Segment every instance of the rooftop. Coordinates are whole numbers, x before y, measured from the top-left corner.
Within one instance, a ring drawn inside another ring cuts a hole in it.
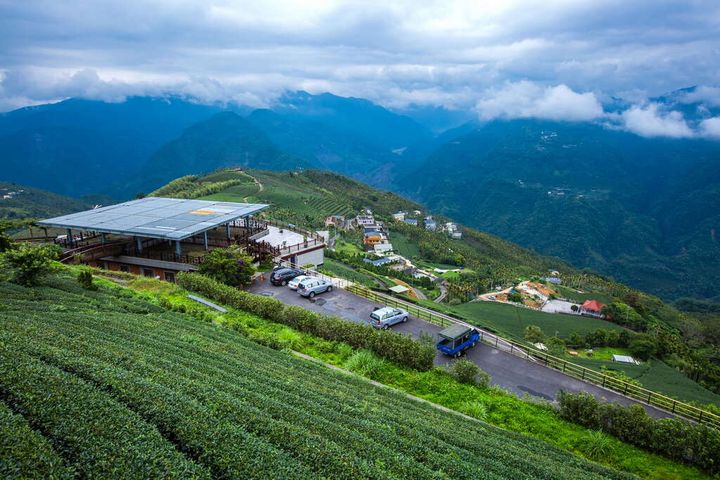
[[[67,228],[106,233],[173,240],[182,240],[215,228],[238,219],[252,215],[268,207],[264,204],[248,204],[242,203],[151,197],[145,198],[39,221],[39,225],[61,228]]]

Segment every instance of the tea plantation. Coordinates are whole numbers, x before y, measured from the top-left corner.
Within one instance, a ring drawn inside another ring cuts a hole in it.
[[[4,478],[384,478],[562,479],[626,478],[620,474],[591,463],[542,443],[418,403],[393,392],[246,340],[240,333],[161,309],[123,288],[103,286],[97,291],[84,291],[71,277],[55,276],[36,289],[0,282],[0,475]]]

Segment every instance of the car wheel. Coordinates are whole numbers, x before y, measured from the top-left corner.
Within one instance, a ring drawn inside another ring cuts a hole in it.
[[[284,280],[281,282],[282,287],[283,286],[286,286],[288,282]]]
[[[332,286],[328,286],[328,287],[326,291],[328,292],[332,292],[333,288]]]
[[[477,342],[473,342],[471,345],[471,347],[475,347]]]
[[[403,316],[402,322],[405,323],[408,321],[408,317],[406,315],[404,318]]]
[[[389,328],[389,324],[385,324],[382,328],[385,330],[388,330]]]
[[[315,292],[310,292],[309,294],[309,298],[314,298],[315,294]]]
[[[459,358],[462,354],[462,352],[457,352],[455,355],[456,358]]]

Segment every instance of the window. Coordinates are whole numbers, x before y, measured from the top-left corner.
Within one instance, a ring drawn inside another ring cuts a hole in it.
[[[175,274],[174,272],[166,271],[164,273],[164,277],[166,281],[175,283]]]
[[[151,269],[143,268],[142,271],[144,276],[147,277],[154,277],[154,271]]]
[[[121,264],[120,267],[120,271],[122,272],[129,273],[129,266],[127,265]]]

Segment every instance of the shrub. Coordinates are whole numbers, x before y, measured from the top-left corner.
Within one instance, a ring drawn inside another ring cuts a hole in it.
[[[223,248],[215,249],[209,253],[199,267],[199,272],[227,285],[239,287],[244,286],[249,284],[255,271],[251,257],[245,254],[241,247],[236,244],[227,248]]]
[[[359,350],[350,356],[346,361],[344,365],[349,370],[372,379],[377,379],[378,374],[382,371],[384,364],[383,360],[379,358],[370,351],[368,350]]]
[[[93,275],[91,270],[87,268],[82,268],[77,276],[77,281],[84,289],[89,290],[96,290],[99,288],[93,282]]]
[[[630,342],[629,348],[633,356],[641,360],[648,361],[657,351],[657,343],[653,338],[646,334],[638,335]]]
[[[590,459],[597,460],[607,457],[613,451],[612,443],[609,437],[601,431],[590,431],[585,439],[585,443],[581,448],[584,454]]]
[[[460,359],[452,362],[449,368],[449,373],[460,383],[475,385],[479,371],[480,371],[479,367],[474,363],[466,359]]]
[[[256,295],[225,285],[204,275],[189,273],[179,273],[178,284],[185,289],[200,293],[217,301],[254,314],[275,322],[284,324],[296,329],[327,340],[344,342],[354,348],[370,350],[379,356],[392,362],[422,371],[431,370],[435,356],[434,346],[388,330],[377,330],[367,325],[354,323],[340,318],[322,315],[296,306],[287,306],[274,298]]]
[[[476,401],[466,401],[458,408],[461,412],[476,419],[484,421],[487,419],[488,411],[486,406],[482,402]]]
[[[619,439],[654,453],[658,453],[671,459],[694,465],[713,474],[720,472],[720,431],[704,425],[691,423],[677,418],[653,419],[645,411],[642,406],[636,404],[626,407],[613,403],[601,403],[591,395],[587,393],[574,394],[566,392],[560,392],[558,399],[560,406],[560,417],[589,428],[600,430]],[[596,445],[592,448],[598,450],[600,446]]]
[[[54,267],[52,261],[58,259],[60,252],[60,248],[55,245],[35,245],[28,243],[21,243],[5,251],[0,258],[0,265],[9,273],[11,281],[26,286],[32,286],[37,284],[42,277],[54,271]]]
[[[525,329],[524,337],[528,342],[535,343],[539,343],[545,341],[545,335],[540,326],[534,325],[528,325]]]

